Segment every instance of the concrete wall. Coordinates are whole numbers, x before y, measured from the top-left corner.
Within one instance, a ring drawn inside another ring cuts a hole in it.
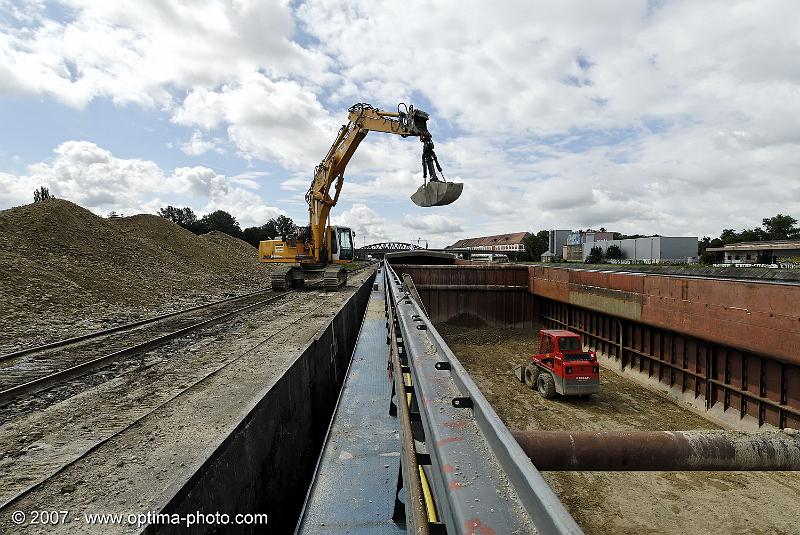
[[[374,279],[374,273],[337,313],[325,329],[303,349],[287,370],[271,385],[267,386],[250,406],[243,408],[238,424],[223,435],[220,443],[209,450],[195,472],[187,480],[177,482],[163,500],[159,512],[184,515],[198,511],[206,513],[220,512],[232,515],[239,513],[268,513],[269,525],[232,529],[237,533],[292,533],[303,504],[356,340]],[[165,526],[149,526],[144,533],[186,533],[185,528]],[[196,526],[191,533],[219,533],[221,528],[214,526]]]

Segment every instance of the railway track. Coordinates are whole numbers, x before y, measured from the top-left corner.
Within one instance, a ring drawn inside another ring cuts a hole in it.
[[[0,511],[6,510],[10,505],[47,484],[51,480],[70,467],[79,462],[103,445],[149,418],[155,413],[179,398],[199,389],[203,389],[211,378],[230,368],[280,334],[285,333],[293,326],[304,321],[324,307],[328,306],[334,294],[323,298],[317,303],[313,303],[296,316],[278,319],[274,325],[264,336],[208,372],[197,377],[174,394],[148,407],[145,412],[125,422],[72,457],[59,463],[43,463],[49,464],[50,468],[42,471],[39,476],[32,479],[32,483],[20,487],[11,495],[0,496]],[[298,294],[296,299],[288,302],[293,303],[298,300],[302,300],[302,292],[295,290],[287,292],[281,292],[280,297],[289,294]],[[301,308],[308,303],[300,304]]]
[[[270,290],[259,291],[190,308],[185,310],[157,316],[140,321],[0,356],[0,408],[22,398],[46,391],[58,385],[104,368],[120,360],[144,353],[175,339],[182,337],[238,315],[281,300],[291,294],[302,292],[301,288],[276,293]],[[366,268],[360,268],[351,273],[356,273]],[[317,288],[318,283],[306,288]]]

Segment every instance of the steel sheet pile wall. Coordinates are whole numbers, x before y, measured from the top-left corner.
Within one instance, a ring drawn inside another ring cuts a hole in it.
[[[447,322],[467,326],[481,326],[530,328],[534,321],[533,299],[528,291],[528,270],[526,266],[507,265],[501,266],[479,265],[437,266],[398,265],[394,266],[397,275],[410,274],[430,317],[435,322]]]
[[[304,348],[287,370],[271,385],[267,386],[250,407],[243,408],[240,423],[228,432],[217,446],[210,449],[187,480],[175,484],[158,509],[161,513],[186,515],[197,511],[228,513],[232,519],[236,513],[268,513],[269,519],[266,533],[290,533],[294,530],[326,433],[356,340],[374,279],[374,272],[336,314],[324,330]],[[160,525],[147,528],[146,533],[184,533],[180,527]],[[216,533],[220,530],[212,524],[193,527],[192,533]],[[264,530],[263,526],[237,527],[237,534]]]
[[[770,424],[779,427],[800,427],[800,316],[800,286],[737,281],[563,269],[537,266],[530,268],[530,287],[535,296],[542,298],[540,307],[542,324],[551,327],[565,327],[583,333],[590,346],[619,361],[623,369],[633,369],[670,387],[677,393],[722,416],[736,415],[748,425]]]

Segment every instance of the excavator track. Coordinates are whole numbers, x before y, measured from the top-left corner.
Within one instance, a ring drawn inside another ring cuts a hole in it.
[[[340,288],[343,287],[347,284],[347,270],[343,268],[335,267],[325,269],[323,277],[322,285],[325,291],[335,291]]]
[[[271,289],[277,291],[284,290],[290,286],[290,281],[289,277],[290,267],[282,266],[276,267],[271,276]]]

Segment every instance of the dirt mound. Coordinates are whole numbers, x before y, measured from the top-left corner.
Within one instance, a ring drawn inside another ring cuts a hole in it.
[[[258,249],[254,247],[246,241],[240,239],[218,231],[212,231],[202,235],[200,237],[215,244],[220,248],[224,249],[235,255],[251,257],[257,259]]]
[[[188,297],[197,300],[210,299],[225,293],[236,293],[269,285],[269,267],[256,261],[255,249],[239,239],[223,236],[199,237],[167,220],[153,215],[139,215],[116,219],[105,219],[61,198],[0,211],[0,344],[20,335],[20,325],[25,326],[24,334],[46,330],[51,323],[75,322],[100,317],[115,316],[116,307],[134,307],[145,313],[151,308]]]

